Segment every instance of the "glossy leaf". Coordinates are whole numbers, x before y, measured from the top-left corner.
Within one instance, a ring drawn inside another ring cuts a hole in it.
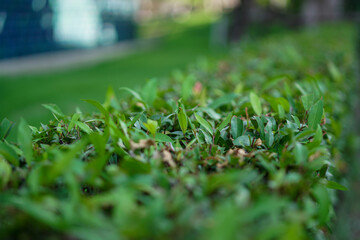
[[[235,139],[239,137],[243,134],[244,128],[244,124],[241,118],[234,116],[231,120],[231,134],[233,139]]]

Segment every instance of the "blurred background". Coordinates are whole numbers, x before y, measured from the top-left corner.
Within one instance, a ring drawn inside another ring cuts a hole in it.
[[[219,59],[231,50],[231,45],[243,39],[256,38],[288,29],[314,25],[326,21],[335,21],[353,18],[356,0],[169,0],[0,0],[0,118],[7,117],[16,121],[22,116],[31,124],[39,125],[39,121],[48,121],[52,116],[40,105],[44,103],[56,103],[67,113],[74,111],[77,105],[86,111],[88,106],[79,99],[89,98],[102,100],[107,87],[111,85],[114,89],[125,86],[135,88],[150,78],[167,76],[175,69],[182,69],[199,61],[211,61]]]

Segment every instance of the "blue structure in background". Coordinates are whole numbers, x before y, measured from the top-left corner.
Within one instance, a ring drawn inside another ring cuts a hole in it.
[[[136,10],[136,1],[132,0],[0,0],[0,59],[4,59],[33,54],[59,50],[79,48],[91,48],[106,45],[110,45],[120,41],[129,40],[136,38],[136,25],[133,20],[133,16]]]

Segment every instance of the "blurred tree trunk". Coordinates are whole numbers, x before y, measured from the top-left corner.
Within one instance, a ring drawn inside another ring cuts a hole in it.
[[[359,226],[360,222],[360,207],[359,203],[360,195],[360,176],[359,172],[360,166],[360,146],[353,143],[354,139],[348,139],[346,144],[347,148],[345,150],[348,167],[346,174],[349,185],[349,191],[343,192],[340,196],[339,208],[337,210],[337,220],[334,226],[336,226],[334,238],[332,239],[358,239],[360,235],[360,230]],[[358,139],[360,135],[360,127],[359,123],[360,119],[360,99],[359,95],[360,89],[360,1],[355,0],[353,1],[348,1],[348,11],[354,13],[355,13],[355,21],[357,25],[356,54],[354,54],[357,59],[355,62],[355,74],[356,78],[354,83],[347,79],[346,81],[353,86],[353,94],[355,96],[348,101],[353,105],[353,116],[350,129],[353,135],[352,137]]]
[[[230,20],[229,39],[232,43],[233,42],[239,41],[246,31],[250,22],[251,14],[251,10],[253,6],[254,2],[254,0],[242,0],[233,10],[231,13]]]
[[[332,21],[337,20],[342,16],[344,7],[343,6],[343,1],[339,0],[305,0],[302,7],[302,19],[304,24],[307,25],[311,25],[316,24],[320,22],[327,21]]]

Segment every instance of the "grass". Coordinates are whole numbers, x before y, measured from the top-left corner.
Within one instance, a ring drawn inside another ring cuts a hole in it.
[[[89,110],[87,104],[83,103],[80,99],[94,99],[102,101],[106,90],[110,85],[115,89],[122,87],[134,87],[141,86],[148,78],[167,76],[172,69],[182,69],[195,59],[205,56],[211,59],[216,59],[226,54],[226,49],[209,49],[210,24],[211,18],[204,16],[198,16],[193,19],[178,21],[164,24],[164,31],[168,33],[164,38],[162,44],[152,49],[144,51],[125,57],[103,62],[99,64],[60,72],[32,75],[25,75],[12,77],[0,76],[0,119],[6,117],[17,122],[22,116],[31,124],[38,125],[39,121],[47,122],[52,116],[40,105],[44,103],[54,103],[58,105],[66,112],[73,112],[77,106],[84,110]],[[145,31],[151,27],[146,25],[141,29],[141,35],[146,36],[151,34]],[[162,27],[157,23],[156,27]]]

